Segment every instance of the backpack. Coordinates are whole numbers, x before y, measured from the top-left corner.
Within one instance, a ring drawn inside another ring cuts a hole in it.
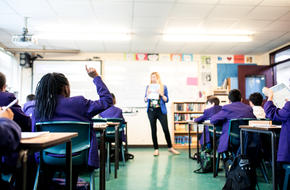
[[[256,185],[257,183],[256,172],[254,167],[252,167],[247,156],[243,155],[238,155],[234,160],[229,170],[225,185],[224,184],[223,190],[255,190]]]
[[[212,163],[213,165],[213,156],[211,150],[207,149],[206,149],[202,151],[201,150],[199,164],[200,164],[200,168],[194,171],[196,173],[205,173],[212,172],[213,170]]]

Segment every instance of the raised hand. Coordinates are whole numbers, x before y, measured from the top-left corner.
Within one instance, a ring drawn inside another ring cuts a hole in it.
[[[96,78],[94,77],[99,76],[95,68],[90,67],[88,68],[86,64],[85,67],[88,74],[91,78]]]
[[[9,107],[7,110],[3,111],[3,109],[4,108],[0,107],[0,118],[3,117],[3,118],[7,118],[11,120],[13,119],[14,115],[14,114]]]

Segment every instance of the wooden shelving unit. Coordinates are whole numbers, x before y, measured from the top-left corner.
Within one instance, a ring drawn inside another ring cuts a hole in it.
[[[197,128],[198,126],[189,122],[189,120],[193,120],[198,117],[202,115],[205,107],[205,102],[174,102],[172,107],[173,109],[173,132],[174,145],[173,143],[174,148],[179,149],[187,149],[189,141],[191,141],[191,147],[196,148],[197,146]],[[191,132],[190,133],[191,139],[189,139],[189,135],[188,133],[189,127],[191,128]],[[199,129],[199,133],[203,133],[200,127]]]

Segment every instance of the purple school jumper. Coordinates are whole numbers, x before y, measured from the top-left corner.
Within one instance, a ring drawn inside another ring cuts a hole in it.
[[[22,131],[27,132],[31,131],[31,121],[30,117],[24,114],[21,108],[22,107],[17,104],[14,104],[11,108],[11,109],[14,114],[14,118],[13,120],[20,126]],[[0,107],[6,106],[10,103],[16,99],[16,98],[14,95],[14,94],[7,92],[0,92]]]
[[[282,122],[282,126],[280,134],[277,157],[277,161],[282,162],[286,162],[290,163],[290,101],[287,101],[282,109],[277,108],[273,103],[272,101],[267,101],[264,106],[265,114],[266,112],[266,117],[275,121],[279,121]]]
[[[212,116],[210,121],[212,124],[216,124],[221,123],[222,125],[222,133],[219,140],[218,150],[216,150],[220,153],[224,152],[228,150],[228,144],[229,138],[228,134],[229,126],[229,120],[233,119],[246,118],[256,118],[253,113],[253,111],[251,107],[241,102],[233,102],[233,103],[223,106],[221,111],[216,114]]]
[[[57,104],[53,118],[48,121],[78,121],[91,122],[93,117],[111,106],[113,102],[112,97],[108,89],[99,76],[96,76],[93,81],[97,89],[98,94],[101,99],[94,101],[85,99],[83,96],[67,97],[60,95],[59,94]],[[95,131],[91,128],[91,144],[89,154],[88,165],[96,168],[100,167],[99,166],[98,146]],[[32,115],[33,130],[35,126],[35,123],[40,122],[40,118],[35,118],[34,112]]]
[[[221,106],[217,105],[214,106],[210,108],[206,109],[205,108],[203,115],[199,117],[194,120],[195,122],[200,123],[204,122],[205,120],[209,120],[212,116],[219,112],[222,108]],[[205,134],[205,139],[206,143],[210,143],[210,134],[208,128],[208,126],[205,126],[204,131],[205,129],[205,133],[201,133],[203,134],[201,136],[200,143],[201,145],[205,144],[203,142],[204,136],[203,138],[204,134]]]

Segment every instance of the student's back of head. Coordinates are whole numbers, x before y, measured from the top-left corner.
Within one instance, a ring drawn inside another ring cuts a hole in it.
[[[0,72],[0,91],[4,91],[6,86],[6,78],[4,74]]]
[[[27,102],[35,100],[35,95],[33,94],[31,94],[27,96],[26,99]]]
[[[249,98],[250,104],[252,104],[254,106],[262,106],[263,100],[263,98],[262,94],[261,94],[257,92],[252,94],[251,94]]]
[[[215,106],[219,105],[220,101],[217,97],[213,96],[210,96],[207,101],[207,103],[214,104]]]
[[[234,89],[230,91],[228,97],[231,103],[232,102],[240,102],[241,100],[241,93],[238,89]]]
[[[67,79],[64,74],[60,73],[49,73],[45,75],[44,75],[39,82],[36,89],[35,106],[35,116],[41,120],[51,119],[54,115],[57,103],[57,97],[58,95],[62,95],[69,98],[70,94],[69,83]]]

